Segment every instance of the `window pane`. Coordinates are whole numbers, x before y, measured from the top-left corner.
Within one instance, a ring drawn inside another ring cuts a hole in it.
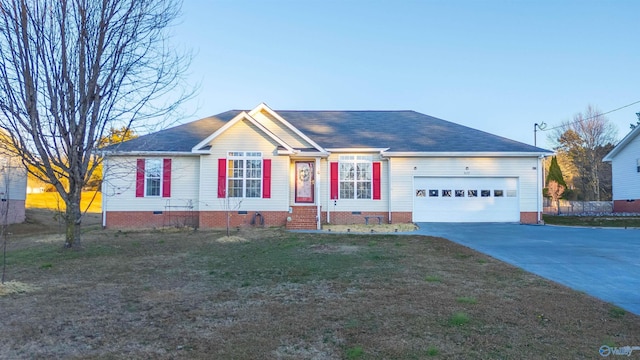
[[[160,196],[161,179],[162,169],[162,163],[160,159],[146,159],[145,162],[145,184],[146,188],[145,192],[145,196]]]
[[[252,178],[256,179],[262,177],[261,170],[262,160],[247,160],[247,166],[246,177],[248,178]]]
[[[354,168],[353,164],[349,163],[341,163],[340,166],[340,180],[352,180],[355,178],[354,173]]]
[[[371,182],[358,182],[357,185],[357,198],[360,199],[370,199],[371,197]]]
[[[468,197],[477,197],[477,190],[468,190]]]
[[[453,191],[449,190],[442,190],[442,197],[451,197],[451,192]]]
[[[231,167],[229,170],[230,177],[233,178],[242,178],[244,173],[244,167],[243,160],[232,160],[231,162],[230,160]]]
[[[153,179],[147,178],[146,183],[146,196],[160,196],[160,186],[161,184],[160,179]]]
[[[371,180],[371,164],[367,163],[358,163],[357,166],[357,180]]]
[[[464,190],[455,190],[455,197],[464,197],[464,192],[465,194]]]
[[[261,180],[247,180],[246,183],[247,184],[246,191],[246,197],[251,198],[257,198],[261,197]]]
[[[481,190],[481,197],[490,197],[490,190]]]
[[[231,197],[242,197],[242,189],[243,181],[241,180],[233,179],[229,179],[228,184],[228,196]]]
[[[340,198],[345,199],[353,199],[354,197],[354,183],[352,182],[340,182]]]

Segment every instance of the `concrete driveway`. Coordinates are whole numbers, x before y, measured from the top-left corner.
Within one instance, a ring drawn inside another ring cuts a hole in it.
[[[617,229],[581,228],[493,223],[465,223],[461,224],[429,223],[420,223],[419,234],[443,237],[546,278],[614,304],[640,316],[640,229]]]

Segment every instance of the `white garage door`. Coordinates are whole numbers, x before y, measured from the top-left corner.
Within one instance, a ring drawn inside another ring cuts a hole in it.
[[[505,177],[496,178],[416,177],[414,181],[414,193],[413,222],[519,222],[520,218],[519,209],[519,191],[517,178]]]

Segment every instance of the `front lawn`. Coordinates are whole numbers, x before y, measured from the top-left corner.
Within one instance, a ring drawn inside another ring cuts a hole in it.
[[[228,238],[223,231],[144,231],[136,232],[92,230],[85,234],[83,251],[62,250],[62,235],[16,237],[10,241],[7,259],[7,278],[25,291],[0,297],[0,358],[96,358],[213,359],[406,359],[447,358],[455,359],[598,358],[600,346],[640,345],[640,318],[621,309],[440,238],[409,235],[294,233],[276,229],[243,230]]]

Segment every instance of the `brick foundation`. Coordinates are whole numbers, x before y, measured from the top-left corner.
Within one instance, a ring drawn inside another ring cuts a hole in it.
[[[187,226],[206,229],[217,228],[226,228],[226,211],[176,212],[126,211],[124,212],[107,212],[106,217],[107,228],[154,228]],[[264,212],[248,211],[241,212],[237,211],[229,211],[230,227],[277,226],[284,226],[288,229],[316,229],[316,214],[317,208],[313,206],[297,206],[292,208],[292,212],[284,211],[268,211]],[[364,216],[380,216],[382,224],[395,223],[412,223],[412,212],[392,212],[390,222],[388,212],[330,212],[331,224],[341,225],[364,224],[366,220]],[[537,212],[520,212],[520,222],[524,224],[537,224]],[[640,212],[640,200],[632,203],[622,202],[626,204],[635,204],[635,210],[627,206],[625,212]],[[321,212],[321,223],[327,223],[327,212]],[[369,218],[369,224],[377,224],[377,218]],[[291,221],[286,220],[291,217]]]
[[[537,224],[538,220],[538,217],[537,212],[520,212],[520,223],[525,224]]]
[[[227,211],[179,212],[164,212],[138,211],[125,211],[123,212],[106,212],[106,219],[107,228],[147,228],[180,227],[186,226],[206,229],[213,228],[226,228]],[[284,226],[286,222],[287,212],[259,212],[258,216],[255,211],[246,211],[246,214],[238,211],[229,211],[230,227],[269,226]]]
[[[623,200],[613,200],[613,212],[618,213],[640,213],[640,199],[635,199],[631,201]]]

